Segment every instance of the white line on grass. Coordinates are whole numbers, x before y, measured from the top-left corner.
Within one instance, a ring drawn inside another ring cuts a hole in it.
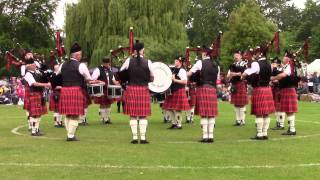
[[[142,166],[130,166],[124,165],[96,164],[67,164],[52,163],[48,164],[42,163],[19,163],[11,162],[9,163],[0,163],[0,166],[4,166],[27,167],[50,167],[71,168],[82,168],[103,169],[265,169],[286,168],[292,168],[303,167],[301,168],[319,167],[320,163],[297,164],[277,165],[247,165],[241,166],[243,165],[221,166],[210,166],[206,167],[196,166],[182,166],[164,165]]]
[[[314,134],[312,135],[305,135],[288,137],[278,138],[270,138],[269,141],[276,141],[287,140],[298,139],[302,139],[312,137],[320,136],[320,134]],[[195,141],[174,141],[172,142],[166,142],[164,143],[173,144],[199,144],[199,142]],[[18,133],[19,129],[26,127],[28,125],[21,125],[11,130],[12,133],[21,136],[26,136],[28,135],[19,132]],[[221,142],[236,142],[240,143],[245,142],[257,142],[256,140],[246,139],[239,139],[241,140],[236,140],[232,141],[228,140],[218,141],[218,143]],[[41,137],[34,137],[36,138],[56,140],[65,140],[62,138],[58,138],[43,136],[39,136]],[[95,139],[96,140],[87,140],[85,141],[92,142],[109,142],[101,139],[99,140]]]

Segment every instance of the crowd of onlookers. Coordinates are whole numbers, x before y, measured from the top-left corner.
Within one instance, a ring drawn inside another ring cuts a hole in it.
[[[22,83],[20,78],[15,77],[11,77],[10,79],[4,77],[0,79],[0,104],[23,104],[24,92],[24,87]],[[301,78],[301,81],[298,83],[297,92],[299,100],[315,101],[320,102],[320,74],[314,73],[314,74]],[[231,96],[230,87],[230,83],[226,79],[225,74],[221,73],[220,77],[217,83],[217,95],[219,100],[224,101],[230,101]]]
[[[24,87],[22,83],[20,78],[12,77],[9,79],[8,79],[4,77],[0,79],[0,104],[21,104],[23,103],[24,93]]]

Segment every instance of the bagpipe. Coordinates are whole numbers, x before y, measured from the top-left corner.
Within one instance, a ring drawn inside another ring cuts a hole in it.
[[[112,63],[115,58],[121,65],[127,58],[131,57],[134,51],[134,36],[133,27],[130,27],[129,34],[129,46],[125,47],[119,46],[118,49],[112,50],[110,50]],[[126,83],[129,79],[128,71],[126,70],[120,72],[120,69],[118,72],[114,72],[116,80],[117,79],[124,87]]]
[[[208,47],[207,49],[204,45],[202,48],[199,46],[193,48],[187,47],[186,46],[185,55],[185,66],[187,70],[191,70],[190,55],[191,52],[196,53],[196,61],[200,59],[201,59],[201,53],[206,52],[209,53],[211,59],[216,62],[217,65],[219,65],[219,59],[221,52],[220,53],[221,45],[221,40],[223,33],[224,32],[220,31],[219,32],[216,38],[209,48],[211,50],[208,52]],[[197,73],[193,73],[188,82],[191,84],[193,84],[197,82],[200,82],[200,71],[195,72]]]

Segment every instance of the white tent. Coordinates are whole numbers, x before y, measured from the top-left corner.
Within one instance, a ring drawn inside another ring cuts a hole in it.
[[[307,70],[308,74],[313,74],[315,72],[320,73],[320,59],[317,59],[315,60],[307,66]]]

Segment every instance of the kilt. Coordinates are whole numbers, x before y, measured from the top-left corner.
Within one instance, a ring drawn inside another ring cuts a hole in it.
[[[106,106],[111,105],[114,101],[113,99],[109,99],[108,96],[108,90],[106,86],[105,85],[103,89],[104,95],[100,97],[94,97],[94,103],[97,104],[103,105]]]
[[[272,88],[274,103],[276,111],[277,112],[281,112],[280,105],[280,88],[278,87],[274,87]]]
[[[218,114],[218,109],[217,100],[216,89],[212,87],[202,86],[196,89],[196,97],[195,114],[198,115],[202,117],[216,117]]]
[[[26,86],[24,87],[25,91],[24,100],[24,104],[23,109],[27,110],[28,112],[29,108],[29,101],[30,91],[30,87],[28,86]]]
[[[244,106],[248,104],[248,100],[247,85],[244,81],[240,81],[233,84],[233,85],[236,90],[234,93],[231,93],[231,104],[235,105],[236,106]]]
[[[84,111],[86,102],[86,98],[83,90],[81,87],[77,87],[76,86],[72,87],[62,87],[60,96],[59,105],[59,113],[65,115],[76,115],[74,116],[80,115],[84,115]]]
[[[60,93],[60,90],[53,90],[50,95],[49,106],[49,110],[54,112],[58,112],[59,105],[59,101],[56,101],[54,97],[55,95],[55,93]]]
[[[195,106],[196,104],[196,89],[194,88],[189,88],[189,93],[190,97],[189,102],[190,106]]]
[[[88,89],[83,89],[82,87],[82,89],[84,96],[84,107],[87,108],[88,108],[88,106],[92,104],[91,98],[87,90]]]
[[[290,113],[294,113],[298,112],[298,99],[297,94],[295,88],[282,88],[280,91],[280,111],[283,112]]]
[[[268,115],[275,112],[275,108],[273,98],[272,91],[270,87],[254,87],[253,90],[252,95],[251,114],[258,116]]]
[[[123,108],[124,114],[135,117],[146,117],[151,115],[151,104],[150,93],[147,86],[141,86],[129,85],[125,91],[124,92],[123,96],[123,100],[125,104]]]
[[[167,96],[162,106],[163,109],[167,110],[184,111],[190,110],[190,106],[188,100],[185,88],[181,88],[173,92],[172,93],[171,95]]]
[[[29,97],[29,102],[28,100],[29,106],[28,104],[29,110],[29,115],[30,117],[39,116],[46,114],[47,114],[46,102],[42,102],[42,93],[40,92],[30,92]]]

